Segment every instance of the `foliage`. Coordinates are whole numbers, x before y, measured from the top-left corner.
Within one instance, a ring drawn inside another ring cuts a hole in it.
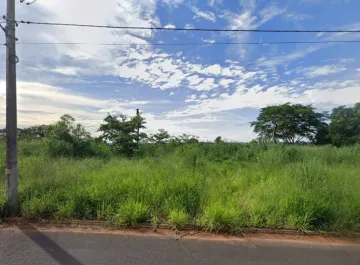
[[[38,125],[36,126],[31,126],[27,128],[21,129],[19,129],[19,131],[18,135],[19,139],[33,140],[45,138],[46,137],[47,127],[46,125]]]
[[[332,143],[331,136],[329,130],[329,125],[324,123],[320,125],[319,126],[316,135],[312,143],[316,144],[317,145],[327,145]]]
[[[330,116],[331,121],[329,131],[330,129],[330,136],[334,145],[337,146],[352,145],[360,142],[360,103],[356,103],[354,107],[349,107],[341,106],[337,108],[333,109],[332,113]]]
[[[180,228],[188,224],[188,220],[189,218],[188,214],[183,210],[185,209],[181,209],[179,210],[171,210],[169,213],[169,224],[175,227],[176,228]]]
[[[160,129],[159,128],[158,133],[154,134],[151,135],[149,139],[149,140],[151,143],[162,144],[169,142],[171,138],[170,134],[165,130],[164,129]]]
[[[20,197],[23,217],[39,219],[86,219],[107,220],[117,225],[134,226],[144,222],[168,223],[177,227],[187,224],[192,224],[208,230],[238,232],[244,227],[259,227],[330,230],[341,231],[360,231],[360,180],[358,176],[360,157],[360,146],[338,148],[330,146],[291,146],[283,144],[253,143],[249,144],[227,143],[220,144],[206,143],[173,145],[169,143],[160,145],[148,144],[156,153],[159,147],[163,151],[155,156],[150,152],[145,157],[128,159],[119,157],[108,160],[93,158],[88,159],[56,158],[34,155],[19,155]],[[22,151],[25,141],[20,141],[19,146]],[[4,155],[0,155],[0,163],[4,164]],[[46,144],[46,141],[36,140],[38,144]],[[0,190],[3,190],[3,182],[0,182]]]
[[[223,141],[221,136],[220,136],[216,137],[216,138],[214,142],[218,144],[220,143],[224,143],[224,141]]]
[[[184,134],[181,135],[177,137],[173,137],[172,141],[176,143],[184,144],[199,143],[199,137],[194,135]]]
[[[94,151],[91,148],[91,143],[92,139],[90,133],[86,131],[84,127],[80,124],[75,124],[75,119],[71,116],[65,113],[60,119],[57,123],[47,126],[47,132],[46,132],[48,143],[48,154],[54,157],[61,156],[78,157],[82,157],[91,156]]]
[[[117,224],[128,227],[135,227],[140,223],[144,223],[148,221],[149,219],[149,212],[147,206],[142,203],[132,200],[128,200],[130,201],[126,201],[123,205],[121,205],[118,211],[117,218]]]
[[[132,156],[137,148],[138,148],[139,142],[148,136],[144,133],[140,133],[140,129],[145,129],[145,119],[139,115],[133,117],[129,120],[126,116],[120,115],[119,117],[109,114],[104,120],[105,123],[100,125],[99,132],[102,132],[100,139],[110,142],[112,146],[114,151],[119,154],[123,154],[127,156]]]
[[[266,107],[261,109],[257,121],[252,122],[250,126],[254,127],[254,132],[258,133],[261,138],[271,139],[275,142],[280,141],[293,144],[298,143],[303,139],[307,139],[312,142],[315,142],[316,137],[320,129],[326,127],[327,113],[316,113],[313,107],[299,104],[293,105],[288,103],[283,105]]]

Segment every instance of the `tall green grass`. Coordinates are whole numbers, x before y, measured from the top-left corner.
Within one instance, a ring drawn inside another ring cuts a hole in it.
[[[338,148],[328,146],[320,147],[249,144],[194,144],[174,146],[168,145],[142,145],[137,158],[129,159],[117,157],[109,158],[93,158],[77,160],[66,158],[50,158],[40,151],[33,155],[34,148],[24,152],[30,143],[21,143],[19,161],[20,195],[22,214],[30,219],[74,219],[107,220],[122,226],[136,226],[140,223],[168,223],[176,227],[193,224],[211,231],[227,231],[236,232],[245,227],[258,227],[329,230],[340,231],[360,231],[360,146]],[[2,151],[0,157],[0,169],[3,173],[4,156]],[[3,180],[0,189],[3,190]]]

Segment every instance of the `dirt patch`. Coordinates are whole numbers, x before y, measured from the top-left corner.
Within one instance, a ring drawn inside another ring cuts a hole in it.
[[[181,231],[164,226],[155,229],[150,225],[144,225],[136,229],[116,229],[103,222],[93,221],[76,221],[56,222],[42,221],[44,222],[31,223],[37,230],[45,232],[55,232],[76,233],[109,234],[127,236],[144,236],[155,237],[172,238],[176,240],[186,239],[231,242],[253,242],[260,241],[264,243],[281,242],[305,243],[335,245],[356,245],[360,246],[360,238],[357,234],[342,236],[335,233],[335,235],[316,234],[306,234],[295,231],[285,230],[285,233],[281,233],[281,230],[270,230],[267,233],[266,229],[247,229],[237,235],[232,235],[217,233],[211,233],[189,229]],[[4,231],[15,231],[19,230],[17,226],[27,224],[25,220],[21,218],[10,219],[0,225],[0,229]]]

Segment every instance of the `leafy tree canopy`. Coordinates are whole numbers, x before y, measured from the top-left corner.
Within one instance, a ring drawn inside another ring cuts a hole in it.
[[[169,141],[171,138],[170,134],[164,129],[160,129],[159,128],[158,133],[152,134],[149,140],[153,143],[162,144],[169,142]]]
[[[24,139],[31,140],[44,138],[46,137],[47,127],[49,126],[43,125],[35,125],[37,126],[32,126],[27,128],[21,129],[19,129],[19,133],[18,134],[20,139]]]
[[[223,141],[221,136],[220,136],[216,137],[216,138],[214,142],[217,143],[224,143],[224,141]]]
[[[312,142],[316,142],[316,138],[320,130],[327,126],[326,122],[327,118],[327,113],[317,113],[312,106],[306,106],[299,104],[293,105],[289,103],[283,105],[266,107],[261,109],[257,120],[251,123],[251,126],[254,127],[254,132],[258,134],[263,139],[270,139],[275,142],[280,141],[290,144],[299,143],[302,139],[307,139]]]
[[[84,126],[80,124],[75,124],[75,120],[71,115],[67,114],[66,114],[62,116],[61,116],[59,121],[54,124],[47,126],[47,132],[46,132],[49,138],[51,138],[64,141],[71,143],[81,142],[82,141],[91,139],[91,135],[90,133],[86,131]]]
[[[330,135],[333,144],[337,146],[350,145],[360,143],[360,103],[356,103],[354,107],[349,107],[341,106],[337,108],[333,109],[332,113],[330,117],[331,122],[329,128]]]
[[[113,147],[116,152],[130,156],[132,155],[138,146],[139,142],[147,137],[146,133],[141,133],[139,129],[145,129],[145,120],[140,114],[135,116],[130,119],[123,115],[116,116],[114,115],[108,114],[106,118],[104,119],[104,123],[100,125],[98,131],[103,133],[99,138],[111,143]]]
[[[199,143],[199,137],[194,135],[184,134],[181,135],[177,137],[175,137],[173,141],[180,143],[186,143],[190,144],[195,143]]]

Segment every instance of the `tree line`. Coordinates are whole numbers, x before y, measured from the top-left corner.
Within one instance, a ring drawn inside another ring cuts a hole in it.
[[[138,110],[134,117],[127,117],[123,115],[116,115],[108,114],[98,129],[100,136],[93,138],[83,125],[75,123],[75,119],[68,114],[63,115],[58,122],[50,125],[38,125],[18,130],[18,139],[31,140],[41,139],[45,140],[49,155],[54,156],[66,156],[81,157],[114,153],[129,156],[133,156],[139,149],[139,144],[170,144],[199,143],[198,136],[184,134],[179,136],[172,136],[164,129],[159,129],[157,133],[148,135],[144,131],[147,122]],[[286,104],[262,108],[258,117],[251,125],[258,136],[255,142],[269,142],[291,144],[305,144],[345,146],[360,143],[360,102],[351,107],[341,106],[333,109],[331,113],[325,112],[317,112],[311,105],[291,104]],[[219,144],[224,142],[219,135],[213,142]],[[0,132],[0,139],[5,138],[6,132],[4,128]]]
[[[128,156],[133,156],[138,150],[140,144],[171,144],[198,143],[199,141],[197,136],[187,134],[183,134],[179,136],[171,136],[165,129],[159,129],[158,132],[149,135],[142,131],[146,128],[146,122],[139,111],[134,117],[128,117],[124,115],[116,115],[108,114],[97,130],[101,135],[97,137],[92,137],[82,124],[75,124],[75,118],[68,114],[61,116],[59,121],[50,125],[38,125],[22,129],[18,129],[18,139],[27,141],[38,140],[44,140],[46,145],[48,154],[55,157],[60,156],[85,157],[92,156],[106,156],[112,153]],[[3,129],[0,132],[0,140],[5,139],[7,130]]]
[[[360,143],[360,102],[351,107],[341,106],[333,109],[331,113],[327,112],[316,112],[314,108],[310,105],[293,104],[287,103],[282,105],[265,107],[261,109],[257,120],[250,124],[254,128],[254,132],[258,134],[258,140],[263,141],[271,141],[276,143],[281,142],[289,144],[297,144],[302,142],[320,145],[332,144],[338,147]]]

